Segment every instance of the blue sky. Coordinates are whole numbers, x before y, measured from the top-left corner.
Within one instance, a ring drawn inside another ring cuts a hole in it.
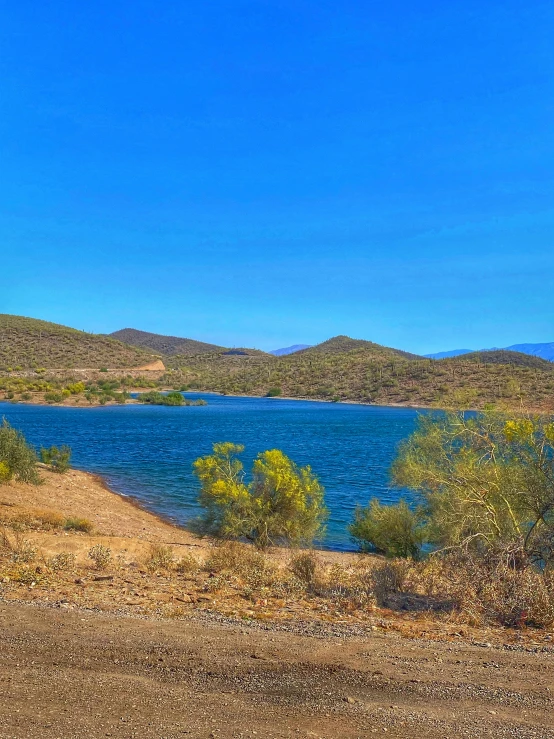
[[[533,0],[368,3],[291,0],[187,2],[139,0],[81,3],[19,1],[0,8],[0,311],[38,317],[101,333],[128,326],[216,342],[270,349],[294,343],[316,343],[340,332],[421,353],[459,347],[482,347],[554,339],[554,5]]]

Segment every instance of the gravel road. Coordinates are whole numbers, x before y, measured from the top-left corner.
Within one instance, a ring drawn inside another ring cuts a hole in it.
[[[175,737],[294,737],[349,738],[383,735],[406,738],[485,737],[529,739],[554,738],[554,653],[548,651],[413,640],[382,632],[371,636],[309,635],[199,620],[175,621],[153,620],[0,602],[1,663],[0,668],[0,735],[3,739],[129,737],[168,739]]]

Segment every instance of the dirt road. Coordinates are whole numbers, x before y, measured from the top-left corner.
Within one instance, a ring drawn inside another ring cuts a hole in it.
[[[78,610],[0,603],[0,738],[132,737],[166,739],[177,737],[363,737],[375,735],[409,738],[481,737],[554,738],[554,653],[544,651],[412,640],[380,633],[362,638],[335,634],[309,635],[195,620],[174,622],[105,615]]]

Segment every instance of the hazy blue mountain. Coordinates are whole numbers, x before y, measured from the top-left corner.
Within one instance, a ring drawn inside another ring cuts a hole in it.
[[[271,351],[269,353],[276,356],[282,356],[294,353],[311,347],[311,345],[298,344],[290,346]]]
[[[530,343],[518,344],[506,347],[509,350],[515,351],[536,356],[550,361],[554,361],[554,342],[548,343],[535,343],[537,344]]]
[[[435,359],[441,359],[453,357],[465,354],[471,353],[475,350],[469,349],[457,349],[448,351],[440,352],[424,355],[425,357]]]

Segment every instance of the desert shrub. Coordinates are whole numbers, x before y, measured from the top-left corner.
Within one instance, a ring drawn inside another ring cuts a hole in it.
[[[327,513],[324,503],[324,490],[309,467],[298,468],[281,450],[271,450],[259,454],[254,463],[251,482],[247,485],[244,480],[244,468],[237,456],[245,448],[231,443],[214,444],[213,454],[196,460],[194,464],[194,470],[201,483],[199,502],[206,511],[202,521],[203,530],[223,538],[247,538],[261,548],[279,543],[310,544],[315,537],[322,534]]]
[[[189,554],[186,554],[181,557],[175,563],[175,567],[176,571],[182,574],[186,574],[193,575],[199,572],[201,566],[197,559],[193,556]]]
[[[36,466],[38,461],[35,451],[27,442],[23,434],[15,429],[4,419],[0,431],[0,464],[2,464],[0,481],[8,481],[14,478],[20,481],[36,484],[40,482]]]
[[[399,573],[383,572],[377,575],[376,594],[380,603],[386,605],[390,595],[401,590],[433,597],[441,606],[441,610],[449,610],[457,613],[459,618],[473,625],[481,625],[485,623],[514,627],[526,625],[541,627],[548,627],[554,624],[554,579],[551,572],[541,572],[531,564],[525,551],[520,545],[504,544],[493,547],[485,552],[457,548],[444,554],[433,555],[426,560],[418,563],[402,562],[405,569]]]
[[[112,556],[111,549],[101,544],[97,544],[90,549],[87,556],[94,562],[95,569],[103,570],[108,567],[112,560]]]
[[[273,387],[269,388],[266,394],[267,397],[277,397],[281,395],[282,391],[280,387]]]
[[[160,544],[151,544],[149,555],[146,562],[147,568],[151,571],[155,571],[159,569],[171,569],[174,563],[174,553],[172,547]]]
[[[8,546],[11,551],[10,560],[16,563],[29,563],[35,560],[37,553],[37,548],[33,544],[16,533],[15,537],[9,542]]]
[[[54,471],[62,474],[68,471],[70,467],[71,451],[69,446],[64,445],[59,448],[56,445],[49,448],[41,448],[40,453],[40,457],[42,462],[50,467]]]
[[[383,505],[376,499],[372,499],[367,507],[357,507],[354,514],[354,521],[348,528],[352,537],[364,551],[371,551],[391,557],[402,557],[418,559],[425,539],[425,525],[421,508],[411,509],[407,502],[402,499],[397,505]]]
[[[293,575],[305,585],[309,586],[313,584],[316,578],[316,573],[318,568],[319,562],[314,552],[313,551],[296,553],[291,559],[289,564],[289,568]]]
[[[61,552],[51,557],[47,564],[54,572],[74,569],[76,561],[76,555],[70,552]]]
[[[91,521],[85,518],[77,517],[69,517],[65,519],[63,526],[65,530],[69,530],[78,531],[86,533],[90,533],[93,529],[93,525]]]
[[[276,573],[276,568],[266,558],[263,554],[250,545],[229,541],[213,547],[204,563],[203,568],[210,573],[228,573],[234,575],[251,588],[257,588],[267,587],[273,583]]]
[[[409,564],[401,560],[394,560],[392,561],[383,563],[380,567],[375,568],[372,572],[373,588],[373,592],[379,605],[387,605],[390,595],[403,591],[409,570]]]
[[[28,566],[18,567],[18,568],[10,574],[13,581],[25,585],[32,585],[39,582],[44,578],[41,574],[37,572],[37,568]]]
[[[74,395],[80,394],[85,392],[86,386],[84,382],[81,381],[68,385],[66,389],[68,390],[70,394],[76,394]]]
[[[45,401],[48,403],[58,403],[62,402],[64,396],[60,393],[54,392],[46,392],[44,396]]]
[[[324,586],[320,589],[322,595],[336,602],[347,605],[352,605],[358,608],[373,605],[375,600],[374,591],[373,568],[365,565],[361,566],[349,566],[345,567],[339,564],[334,564],[327,576]]]

